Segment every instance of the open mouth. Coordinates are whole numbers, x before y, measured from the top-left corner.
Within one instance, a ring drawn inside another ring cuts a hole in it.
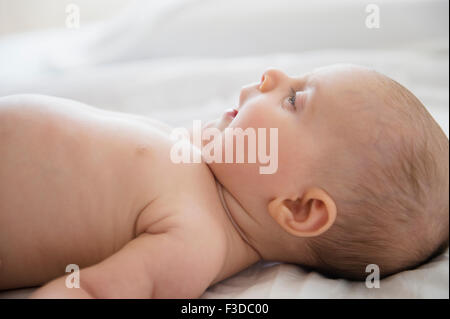
[[[236,117],[237,113],[238,115],[238,110],[235,108],[229,108],[231,109],[227,109],[225,112],[226,115],[232,118]]]

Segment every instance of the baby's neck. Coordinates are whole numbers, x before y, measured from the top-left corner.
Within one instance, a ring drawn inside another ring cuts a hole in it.
[[[239,209],[243,210],[231,194],[216,180],[218,194],[223,208],[228,218],[229,223],[225,224],[227,235],[227,245],[224,265],[212,284],[214,284],[224,279],[229,277],[238,272],[261,260],[261,257],[257,250],[253,247],[247,236],[236,221],[233,214],[235,214]]]

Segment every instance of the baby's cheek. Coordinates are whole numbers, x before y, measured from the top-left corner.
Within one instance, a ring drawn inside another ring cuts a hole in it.
[[[238,114],[234,121],[231,123],[230,127],[238,127],[244,129],[249,128],[253,128],[256,130],[259,128],[263,128],[278,127],[275,114],[273,114],[272,110],[266,106],[255,105],[251,105],[241,110]]]

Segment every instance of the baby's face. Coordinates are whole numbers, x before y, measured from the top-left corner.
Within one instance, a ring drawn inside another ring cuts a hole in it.
[[[221,121],[228,121],[227,126],[233,128],[265,128],[268,136],[270,128],[278,128],[278,170],[272,175],[260,175],[259,168],[263,164],[216,164],[212,165],[215,174],[224,185],[233,190],[241,197],[258,195],[262,199],[269,200],[277,196],[284,196],[288,197],[296,195],[305,187],[314,186],[310,172],[317,160],[328,161],[332,166],[334,150],[349,146],[356,138],[361,139],[370,129],[370,120],[361,109],[362,101],[368,97],[364,90],[373,75],[365,69],[351,66],[331,66],[314,71],[301,76],[291,77],[277,69],[269,69],[263,74],[260,82],[246,86],[241,90],[238,112],[235,117],[223,117]]]

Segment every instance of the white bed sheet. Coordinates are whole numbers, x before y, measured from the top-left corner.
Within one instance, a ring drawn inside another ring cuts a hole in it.
[[[240,87],[245,84],[256,81],[267,67],[278,67],[290,74],[300,74],[316,67],[333,63],[356,63],[372,67],[394,78],[414,92],[423,102],[448,135],[449,130],[448,115],[449,96],[448,47],[447,38],[432,47],[428,46],[415,51],[389,50],[354,51],[338,50],[313,51],[299,54],[273,55],[226,59],[212,58],[195,59],[191,58],[161,59],[85,68],[59,74],[0,83],[0,96],[17,93],[36,93],[53,95],[74,99],[103,108],[146,115],[165,121],[175,126],[191,126],[193,119],[207,120],[215,117],[225,108],[236,105]],[[368,289],[363,282],[351,282],[344,280],[328,279],[313,271],[307,271],[295,265],[266,263],[259,263],[208,289],[201,298],[449,298],[449,251],[416,270],[404,272],[382,280],[380,289]],[[0,298],[24,298],[33,290],[19,290],[0,293]]]

